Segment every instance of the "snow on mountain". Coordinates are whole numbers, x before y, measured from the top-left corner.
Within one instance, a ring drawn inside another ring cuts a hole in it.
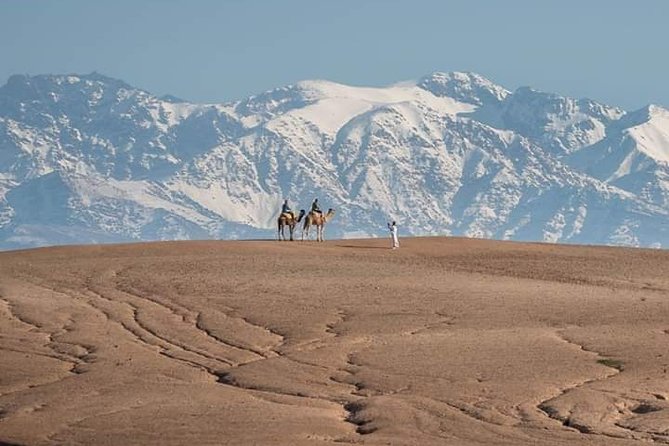
[[[656,105],[650,105],[637,111],[629,113],[609,127],[606,137],[600,142],[570,156],[567,161],[575,168],[603,181],[621,188],[648,202],[654,203],[665,208],[669,208],[669,111]]]
[[[669,246],[669,233],[665,225],[669,210],[669,112],[656,106],[630,113],[585,99],[577,100],[521,87],[513,93],[474,73],[434,73],[415,81],[380,88],[354,87],[327,81],[306,81],[276,89],[230,104],[194,104],[172,97],[159,98],[114,79],[94,73],[88,75],[12,76],[0,90],[0,248],[12,248],[50,244],[162,239],[272,237],[277,212],[284,197],[303,209],[317,196],[324,207],[337,208],[337,217],[328,225],[328,236],[382,235],[387,219],[397,220],[403,234],[450,234],[508,239],[649,246]]]
[[[502,106],[500,119],[505,128],[511,129],[535,141],[558,156],[571,153],[595,143],[604,138],[607,126],[623,116],[624,112],[617,108],[604,105],[588,99],[575,99],[564,97],[555,94],[541,92],[528,87],[521,87],[507,97]]]
[[[458,101],[479,106],[484,105],[497,104],[510,95],[509,91],[485,78],[475,73],[467,73],[459,72],[445,73],[435,72],[419,80],[417,85],[436,96],[452,98]]]
[[[631,123],[627,130],[627,134],[636,142],[637,150],[652,159],[665,164],[669,163],[669,110],[663,108],[655,105],[650,105],[636,113],[642,115],[634,118]]]

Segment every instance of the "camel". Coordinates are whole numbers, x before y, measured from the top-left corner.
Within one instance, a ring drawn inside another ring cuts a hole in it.
[[[306,211],[302,209],[296,219],[292,213],[281,213],[277,220],[278,232],[278,241],[285,241],[285,232],[284,232],[286,225],[289,229],[290,241],[294,241],[294,232],[296,225],[300,222]]]
[[[309,230],[312,225],[316,226],[317,232],[316,236],[316,240],[322,242],[323,240],[323,230],[326,222],[330,220],[335,214],[335,210],[330,208],[326,214],[311,212],[305,217],[302,233],[302,240],[304,240],[305,232],[308,240],[309,236]]]

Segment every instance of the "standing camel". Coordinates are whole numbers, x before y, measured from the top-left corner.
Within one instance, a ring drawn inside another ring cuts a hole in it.
[[[285,232],[284,232],[286,225],[289,229],[290,241],[294,241],[294,232],[296,225],[300,222],[303,217],[305,213],[305,209],[301,209],[298,217],[294,217],[294,214],[286,212],[280,214],[277,220],[278,232],[278,241],[285,241]]]
[[[317,232],[316,236],[316,240],[322,242],[323,240],[323,230],[326,222],[330,220],[335,214],[335,209],[329,209],[327,214],[323,214],[311,211],[305,218],[304,224],[302,232],[302,239],[303,241],[306,233],[307,240],[309,237],[309,230],[312,225],[316,226]]]

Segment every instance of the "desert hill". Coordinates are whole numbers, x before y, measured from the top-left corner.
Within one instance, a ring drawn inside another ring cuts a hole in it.
[[[453,238],[407,238],[399,251],[388,250],[388,240],[340,240],[323,243],[233,242],[167,242],[143,244],[60,247],[0,253],[0,442],[23,445],[68,444],[225,444],[562,445],[625,445],[669,442],[669,300],[669,251],[519,243]]]

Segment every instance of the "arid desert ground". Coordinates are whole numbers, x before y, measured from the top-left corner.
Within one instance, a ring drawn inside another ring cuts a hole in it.
[[[391,251],[388,240],[342,240],[323,243],[235,242],[181,242],[56,248],[0,253],[0,443],[23,445],[237,444],[502,445],[625,445],[669,442],[669,251],[511,243],[451,238],[402,239],[402,249]]]

